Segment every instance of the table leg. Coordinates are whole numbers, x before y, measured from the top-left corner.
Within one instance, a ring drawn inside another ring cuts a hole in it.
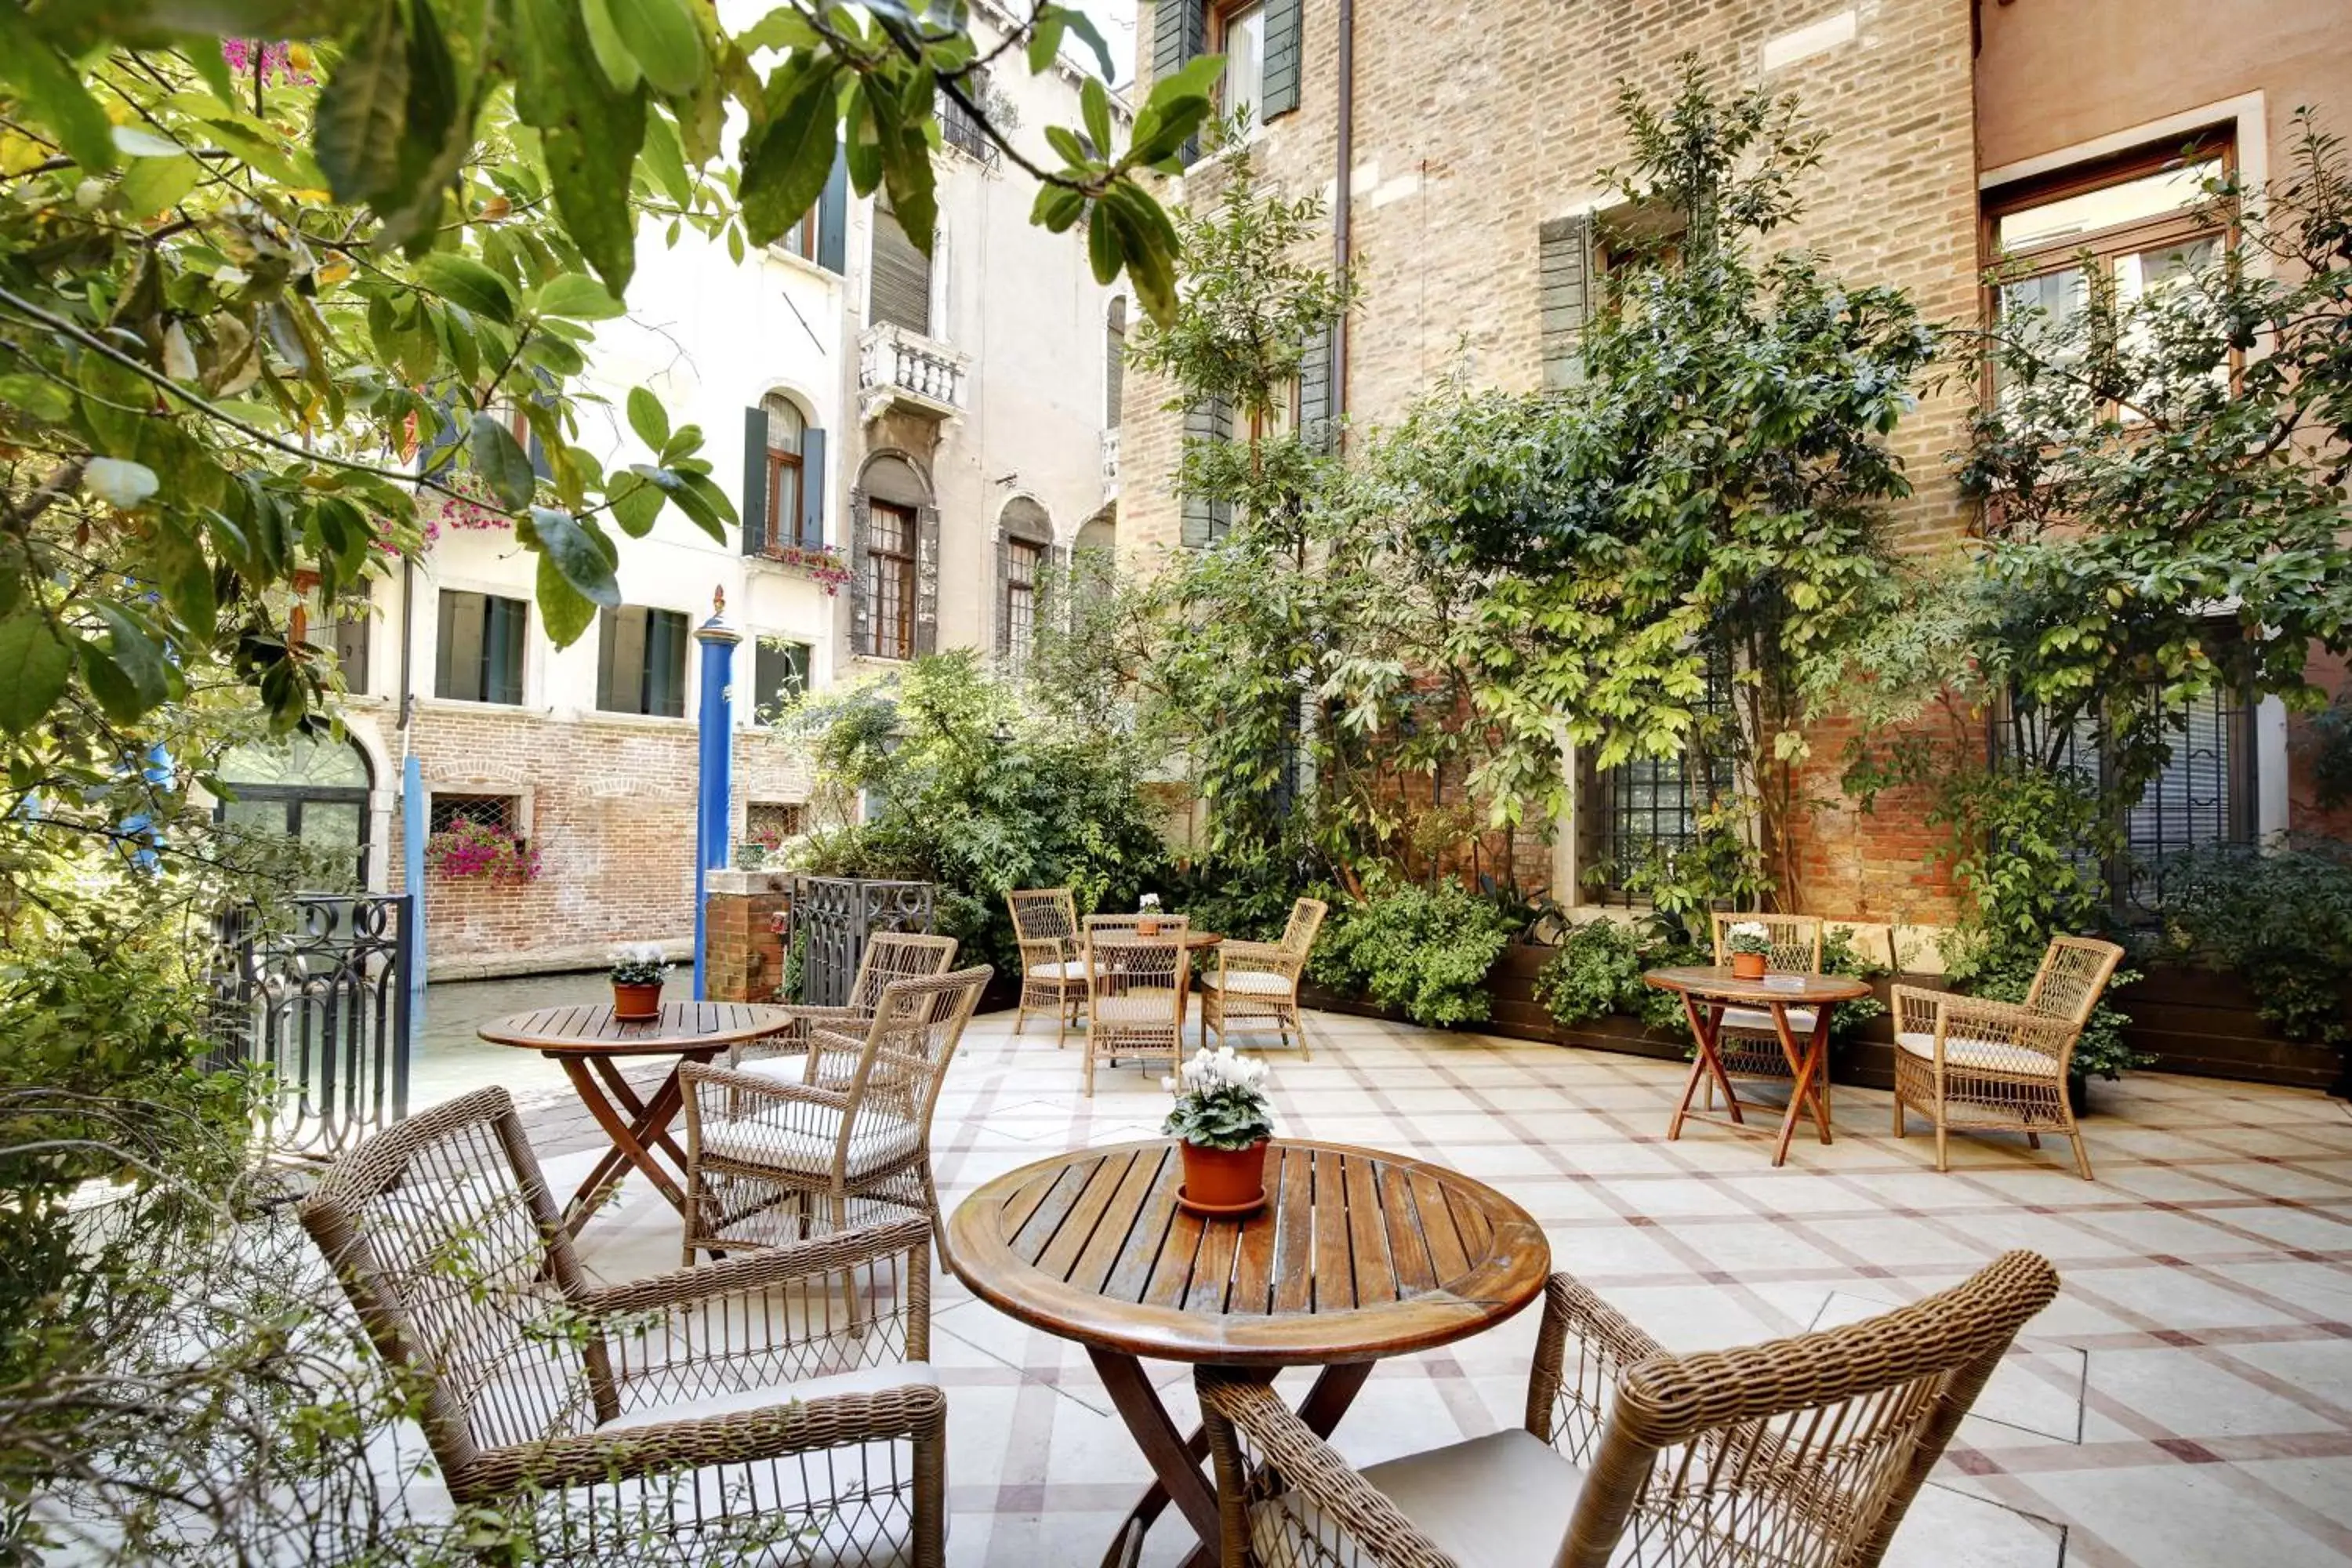
[[[684,1172],[688,1163],[686,1152],[671,1137],[667,1129],[683,1105],[682,1085],[675,1070],[656,1091],[657,1100],[663,1089],[677,1089],[677,1103],[657,1121],[651,1120],[652,1103],[639,1100],[616,1063],[608,1058],[594,1058],[595,1068],[648,1148],[658,1148],[670,1156],[677,1170]]]
[[[683,1103],[677,1070],[673,1067],[634,1125],[607,1097],[583,1058],[568,1055],[560,1058],[580,1098],[613,1142],[614,1152],[602,1160],[572,1200],[577,1212],[567,1215],[567,1226],[577,1235],[605,1180],[625,1163],[645,1172],[672,1205],[684,1213],[687,1200],[684,1191],[643,1142],[643,1133],[653,1129],[656,1139]]]
[[[1732,1121],[1744,1126],[1744,1117],[1727,1074],[1720,1064],[1717,1045],[1721,1010],[1710,1004],[1703,1010],[1698,1001],[1686,993],[1682,995],[1685,1015],[1692,1029],[1697,1051],[1683,1093],[1669,1124],[1668,1141],[1678,1139],[1698,1089],[1710,1077],[1721,1089]]]
[[[1786,1016],[1786,1004],[1776,1001],[1769,1005],[1777,1036],[1791,1072],[1792,1089],[1775,1145],[1773,1165],[1781,1165],[1785,1161],[1795,1126],[1810,1108],[1815,1121],[1822,1143],[1831,1142],[1830,1122],[1825,1099],[1825,1083],[1817,1087],[1812,1079],[1823,1068],[1831,1009],[1825,1005],[1819,1007],[1814,1026],[1801,1052],[1797,1045]]]
[[[1102,1568],[1121,1568],[1134,1533],[1147,1530],[1172,1500],[1184,1514],[1200,1542],[1185,1561],[1185,1568],[1215,1568],[1221,1523],[1214,1487],[1200,1468],[1207,1451],[1206,1429],[1196,1427],[1189,1436],[1181,1436],[1136,1357],[1089,1346],[1090,1358],[1157,1478],[1115,1533]],[[1298,1411],[1301,1418],[1318,1437],[1329,1436],[1372,1371],[1372,1362],[1325,1366]]]

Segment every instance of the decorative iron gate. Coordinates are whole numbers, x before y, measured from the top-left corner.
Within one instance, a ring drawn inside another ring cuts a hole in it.
[[[845,1005],[869,936],[876,931],[929,932],[932,929],[936,886],[927,882],[803,876],[794,879],[788,945],[797,949],[800,956],[800,1001],[808,1005]]]
[[[222,915],[214,984],[219,1063],[265,1068],[274,1078],[273,1132],[279,1147],[319,1155],[335,1152],[406,1115],[414,1023],[410,1003],[410,895],[298,894],[290,930],[268,931],[251,909]]]

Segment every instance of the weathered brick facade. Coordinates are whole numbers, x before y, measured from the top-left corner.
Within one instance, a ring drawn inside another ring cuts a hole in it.
[[[1358,429],[1394,420],[1444,377],[1462,372],[1478,384],[1528,391],[1542,384],[1538,240],[1544,222],[1613,205],[1595,174],[1627,153],[1614,108],[1621,79],[1663,98],[1689,50],[1727,84],[1758,81],[1798,96],[1807,125],[1828,135],[1822,166],[1800,182],[1805,214],[1772,243],[1822,250],[1841,277],[1904,289],[1928,321],[1972,319],[1977,310],[1978,233],[1969,0],[1865,0],[1853,8],[1852,35],[1822,29],[1819,0],[1578,0],[1549,6],[1425,7],[1388,0],[1359,0],[1355,7],[1352,246],[1363,288],[1343,369],[1349,416]],[[1796,851],[1809,907],[1853,919],[1931,921],[1949,914],[1950,890],[1926,863],[1928,832],[1890,801],[1870,816],[1835,808],[1815,817]],[[1182,438],[1165,383],[1131,374],[1125,393],[1121,550],[1138,568],[1177,542],[1178,510],[1171,481]],[[1292,192],[1334,192],[1338,0],[1305,0],[1302,105],[1266,127],[1255,154],[1270,178]],[[1895,438],[1916,489],[1895,517],[1906,544],[1930,549],[1957,538],[1965,518],[1943,457],[1958,443],[1969,395],[1958,382],[1927,393]],[[1833,796],[1839,735],[1823,734],[1808,787]],[[1191,175],[1182,196],[1209,201],[1212,172]],[[1142,18],[1141,74],[1149,79],[1153,28]]]
[[[438,974],[600,963],[608,946],[620,942],[681,942],[693,933],[698,737],[693,721],[590,713],[553,716],[528,710],[420,702],[410,728],[428,790],[460,794],[516,794],[523,798],[529,841],[539,853],[539,875],[523,884],[428,876],[426,906],[428,961]],[[806,799],[806,764],[783,742],[757,732],[738,732],[733,746],[734,820],[740,825],[747,801]],[[402,825],[392,822],[391,889],[402,889]]]
[[[706,902],[705,995],[711,1000],[769,1002],[776,997],[783,977],[783,943],[775,925],[790,906],[785,872],[725,871],[709,875]]]

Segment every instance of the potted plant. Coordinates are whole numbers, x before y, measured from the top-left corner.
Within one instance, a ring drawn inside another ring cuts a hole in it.
[[[1158,894],[1146,892],[1139,897],[1138,935],[1148,938],[1157,937],[1160,928],[1160,900]]]
[[[1731,954],[1735,977],[1746,980],[1759,980],[1764,977],[1771,947],[1769,931],[1763,923],[1756,921],[1738,921],[1729,925],[1725,942]]]
[[[1197,1215],[1231,1216],[1250,1214],[1265,1203],[1264,1177],[1268,1142],[1273,1132],[1272,1106],[1262,1086],[1267,1070],[1264,1064],[1239,1058],[1230,1047],[1200,1050],[1183,1067],[1181,1078],[1164,1080],[1178,1096],[1162,1131],[1180,1141],[1184,1181],[1178,1194],[1179,1205]]]
[[[658,1017],[661,1008],[661,993],[669,966],[657,945],[649,943],[624,944],[614,949],[609,976],[612,984],[614,1018],[625,1020],[642,1020]]]

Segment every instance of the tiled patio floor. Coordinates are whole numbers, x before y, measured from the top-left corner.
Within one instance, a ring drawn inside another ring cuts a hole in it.
[[[1771,1170],[1764,1145],[1697,1126],[1672,1145],[1662,1136],[1681,1072],[1673,1064],[1321,1016],[1312,1063],[1268,1052],[1284,1133],[1357,1142],[1441,1161],[1497,1185],[1545,1225],[1558,1268],[1573,1272],[1675,1349],[1748,1342],[1866,1313],[1947,1285],[2010,1246],[2042,1250],[2066,1281],[1979,1405],[1897,1541],[1894,1563],[2081,1568],[2352,1563],[2352,1114],[2319,1095],[2149,1075],[2100,1087],[2089,1131],[2097,1184],[2071,1175],[2063,1152],[1998,1138],[1955,1140],[1953,1173],[1935,1173],[1927,1139],[1890,1140],[1886,1095],[1840,1088],[1832,1148],[1801,1134],[1785,1170]],[[943,1277],[934,1346],[951,1395],[951,1562],[973,1568],[1090,1568],[1148,1474],[1080,1349],[1014,1323]],[[1092,1102],[1078,1097],[1079,1058],[1037,1030],[1015,1039],[1007,1015],[979,1019],[950,1073],[934,1131],[940,1184],[950,1205],[990,1176],[1066,1148],[1156,1134],[1166,1096],[1141,1072],[1106,1073]],[[1482,1339],[1380,1366],[1335,1441],[1360,1463],[1517,1421],[1537,1315],[1533,1310]],[[585,1233],[592,1265],[611,1275],[674,1266],[676,1216],[646,1190]],[[593,1131],[560,1096],[534,1097],[535,1135],[549,1152],[586,1147]],[[1147,1563],[1180,1562],[1181,1524],[1169,1514],[1147,1545]],[[1158,1378],[1189,1420],[1189,1371],[1170,1363]]]

